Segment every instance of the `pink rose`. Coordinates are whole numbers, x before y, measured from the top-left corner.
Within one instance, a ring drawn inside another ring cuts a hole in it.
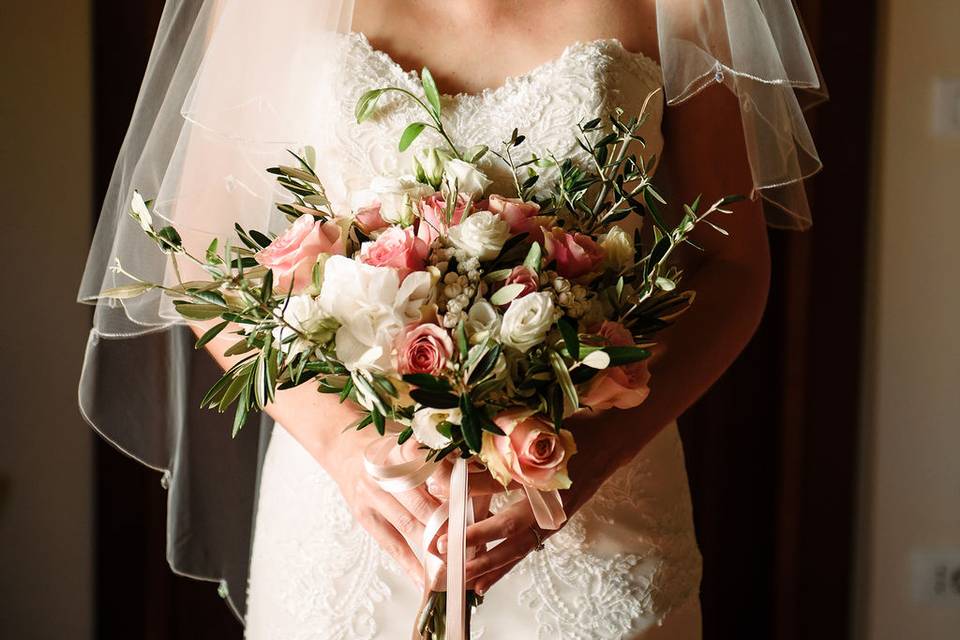
[[[521,284],[524,288],[515,298],[519,298],[539,290],[539,277],[536,272],[529,268],[521,265],[513,268],[506,280],[504,285]]]
[[[588,384],[586,391],[580,395],[581,402],[595,410],[602,410],[611,408],[628,409],[638,406],[644,402],[649,394],[650,375],[646,360],[625,365],[610,367],[599,372]],[[634,345],[632,334],[620,323],[605,320],[594,332],[606,339],[607,343],[612,346],[630,346]]]
[[[312,283],[312,271],[321,253],[342,255],[345,251],[340,228],[333,222],[316,221],[311,214],[303,214],[267,247],[256,253],[255,258],[259,264],[273,271],[275,287],[279,292],[286,293],[292,285],[294,293],[299,293]]]
[[[378,202],[369,206],[364,207],[358,210],[355,215],[355,220],[358,225],[365,233],[369,234],[375,231],[385,228],[388,224],[381,216],[381,207]]]
[[[634,343],[632,334],[625,326],[620,323],[612,321],[603,321],[599,326],[592,332],[603,337],[610,346],[632,346]]]
[[[446,233],[450,226],[455,226],[461,222],[466,206],[466,199],[459,197],[449,225],[447,224],[446,215],[447,204],[441,194],[437,193],[421,200],[419,204],[420,216],[416,235],[429,247],[438,236]]]
[[[391,267],[398,270],[401,280],[412,271],[419,271],[424,269],[428,252],[428,247],[423,241],[415,236],[412,227],[403,228],[395,227],[389,227],[374,241],[364,242],[361,248],[360,261],[369,265]]]
[[[484,431],[480,457],[487,466],[493,477],[506,487],[513,480],[542,491],[547,491],[570,488],[571,482],[567,472],[567,464],[571,456],[577,452],[572,434],[567,430],[555,431],[551,423],[542,416],[527,409],[513,409],[502,412],[493,419],[506,435],[500,436]]]
[[[531,240],[541,241],[543,233],[542,227],[548,227],[552,225],[554,218],[550,216],[539,216],[540,207],[537,203],[524,201],[516,198],[507,198],[497,195],[491,195],[488,200],[487,205],[488,210],[498,215],[509,224],[512,234],[529,233]]]
[[[547,261],[556,260],[556,271],[565,278],[577,279],[587,276],[597,270],[604,262],[605,250],[590,237],[581,233],[568,233],[556,227],[545,234],[544,239]]]
[[[436,375],[442,372],[453,353],[454,346],[452,340],[445,330],[434,324],[427,323],[410,328],[406,335],[402,337],[398,346],[398,371],[402,374],[424,373]]]

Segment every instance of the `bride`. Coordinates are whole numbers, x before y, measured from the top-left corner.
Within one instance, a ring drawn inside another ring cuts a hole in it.
[[[416,149],[434,142],[426,134],[402,155],[394,145],[413,114],[402,100],[391,103],[373,120],[358,125],[352,111],[363,91],[387,85],[418,91],[416,70],[428,66],[441,90],[446,129],[456,138],[496,148],[518,126],[537,155],[552,152],[586,160],[572,138],[576,123],[622,108],[631,114],[656,95],[642,134],[675,203],[704,194],[751,193],[725,225],[731,237],[697,231],[684,262],[697,302],[660,344],[648,400],[635,410],[614,410],[571,421],[574,432],[588,432],[571,464],[574,486],[562,494],[569,522],[557,533],[539,530],[529,507],[494,484],[473,483],[471,491],[491,497],[495,515],[468,528],[467,544],[490,546],[467,565],[467,578],[485,601],[473,617],[475,638],[699,639],[699,562],[681,445],[674,421],[724,372],[751,336],[763,311],[770,275],[765,223],[802,228],[810,222],[800,180],[820,168],[794,92],[820,90],[819,76],[790,0],[479,0],[234,1],[168,2],[141,95],[111,186],[80,294],[87,301],[115,282],[110,266],[119,258],[127,271],[163,276],[164,265],[148,255],[124,209],[133,189],[156,196],[155,209],[199,245],[231,233],[232,222],[267,229],[276,193],[263,171],[286,149],[311,144],[317,151],[318,171],[333,202],[350,208],[374,175],[403,176]],[[90,423],[124,451],[161,470],[170,492],[168,556],[175,571],[222,582],[222,592],[245,623],[247,639],[389,639],[405,637],[420,600],[422,572],[417,544],[429,515],[447,493],[446,475],[437,473],[426,486],[397,495],[384,492],[365,472],[363,454],[372,430],[340,432],[356,419],[356,410],[304,385],[279,394],[258,434],[251,426],[230,442],[227,427],[194,409],[210,368],[189,353],[190,342],[160,299],[147,296],[119,307],[99,304],[81,383],[81,406]],[[512,179],[508,168],[488,153],[482,169],[505,193]],[[206,346],[216,363],[229,368],[228,344],[215,339]]]

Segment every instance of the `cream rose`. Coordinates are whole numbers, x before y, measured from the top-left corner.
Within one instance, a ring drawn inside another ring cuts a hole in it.
[[[490,179],[474,165],[459,159],[453,159],[446,162],[444,166],[444,176],[449,189],[474,200],[479,199],[492,183]]]
[[[605,258],[607,265],[618,271],[629,267],[633,265],[635,258],[635,248],[633,239],[629,234],[619,227],[613,226],[600,241],[600,245],[606,253]]]
[[[542,292],[535,292],[513,301],[504,314],[500,329],[500,337],[504,344],[525,353],[543,341],[555,320],[555,308],[552,297],[548,293]]]
[[[543,491],[566,489],[572,485],[567,468],[569,459],[577,452],[572,432],[562,429],[557,433],[550,422],[540,415],[528,409],[515,409],[506,411],[494,417],[494,421],[506,435],[500,436],[484,431],[480,458],[487,466],[492,476],[505,487],[512,481]]]
[[[496,215],[488,211],[478,211],[469,216],[458,225],[451,227],[448,232],[448,237],[455,246],[467,253],[470,257],[475,257],[482,261],[491,260],[497,256],[510,234],[509,224]]]
[[[420,199],[435,193],[432,187],[421,183],[411,176],[393,177],[379,176],[373,179],[367,189],[359,192],[354,197],[352,203],[354,210],[364,210],[379,205],[379,213],[382,220],[388,224],[398,224],[405,226],[411,225],[416,216],[416,205]]]

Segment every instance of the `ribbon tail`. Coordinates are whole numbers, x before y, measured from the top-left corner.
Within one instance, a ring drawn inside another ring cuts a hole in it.
[[[446,606],[447,640],[467,640],[466,619],[465,566],[466,560],[466,542],[465,538],[468,519],[474,513],[469,495],[467,462],[463,459],[458,457],[454,463],[450,481],[450,490],[446,578],[447,597]]]
[[[524,489],[539,527],[543,530],[558,530],[567,519],[558,490],[546,491],[541,491],[525,485]]]

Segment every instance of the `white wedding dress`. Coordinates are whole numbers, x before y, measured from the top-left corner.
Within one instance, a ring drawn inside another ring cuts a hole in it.
[[[694,535],[689,492],[677,426],[669,425],[632,461],[614,473],[586,506],[537,553],[532,553],[490,590],[474,618],[474,637],[487,639],[590,640],[692,640],[700,637],[699,585],[701,562]],[[274,430],[262,472],[251,567],[246,636],[248,640],[393,640],[409,637],[421,595],[395,563],[353,519],[334,481],[279,424]],[[620,105],[631,115],[638,111],[646,96],[661,85],[660,68],[651,58],[626,51],[617,40],[602,40],[569,46],[558,58],[481,94],[459,94],[442,98],[445,123],[453,139],[464,145],[485,144],[497,150],[515,127],[527,136],[526,151],[587,159],[574,143],[575,125]],[[343,35],[341,93],[327,102],[334,111],[329,134],[316,142],[321,172],[331,196],[344,202],[373,176],[409,174],[410,153],[396,153],[402,128],[421,116],[409,102],[392,99],[372,122],[356,125],[353,112],[357,98],[367,89],[391,85],[419,92],[417,79],[358,34]],[[662,150],[662,100],[655,100],[645,131],[647,157]],[[484,167],[499,193],[511,194],[510,174],[488,154]],[[417,144],[436,144],[425,135]]]

